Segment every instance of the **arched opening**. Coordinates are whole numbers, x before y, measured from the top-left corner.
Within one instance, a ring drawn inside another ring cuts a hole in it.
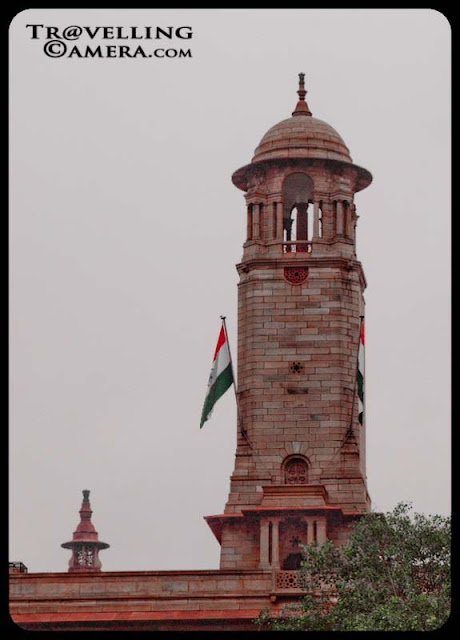
[[[284,480],[285,484],[308,484],[308,462],[302,457],[296,456],[288,459],[284,465]]]
[[[293,206],[288,216],[283,218],[283,240],[286,244],[285,250],[288,252],[294,251],[301,252],[310,252],[310,248],[307,243],[311,242],[314,236],[314,208],[311,202],[304,203]]]
[[[312,203],[313,193],[313,181],[307,174],[301,173],[292,173],[284,180],[282,192],[283,204],[283,240],[286,244],[284,249],[286,252],[297,251],[309,251],[308,242],[313,238],[313,207]]]

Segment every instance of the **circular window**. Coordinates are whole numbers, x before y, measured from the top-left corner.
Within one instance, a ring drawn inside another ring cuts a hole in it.
[[[284,276],[287,281],[292,284],[302,284],[307,279],[308,273],[308,268],[302,267],[284,267]]]

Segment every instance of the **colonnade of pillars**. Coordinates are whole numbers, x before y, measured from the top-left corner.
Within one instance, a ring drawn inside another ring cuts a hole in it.
[[[259,568],[280,568],[280,529],[281,519],[276,517],[272,518],[264,518],[260,520],[260,557]],[[300,519],[305,524],[307,535],[307,544],[315,542],[322,544],[326,541],[326,517],[307,516]]]
[[[247,240],[258,240],[262,239],[262,231],[264,227],[263,217],[268,213],[268,215],[265,226],[266,230],[266,240],[275,240],[282,241],[284,229],[283,216],[283,206],[281,202],[274,202],[266,207],[261,203],[252,203],[248,205],[247,228]],[[323,204],[322,200],[313,200],[313,236],[308,240],[314,240],[324,236],[320,227],[320,221],[325,212],[335,214],[335,235],[340,236],[344,236],[350,238],[354,238],[354,222],[353,220],[354,206],[347,201],[341,201],[341,200]]]

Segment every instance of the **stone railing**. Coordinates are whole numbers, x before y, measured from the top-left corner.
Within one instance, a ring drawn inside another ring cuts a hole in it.
[[[283,253],[312,253],[312,242],[302,241],[284,241],[282,244],[282,249]]]
[[[276,570],[274,573],[274,583],[273,587],[275,592],[285,591],[290,590],[303,591],[307,591],[307,578],[301,571],[295,570]]]

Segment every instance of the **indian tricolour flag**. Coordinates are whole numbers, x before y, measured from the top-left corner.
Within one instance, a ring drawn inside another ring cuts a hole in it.
[[[228,343],[223,325],[222,325],[215,352],[213,362],[209,379],[207,392],[201,416],[200,429],[206,421],[210,418],[213,408],[218,399],[223,395],[233,382],[233,378],[232,367]]]
[[[358,357],[357,382],[357,388],[358,392],[359,404],[358,419],[361,425],[363,424],[364,400],[364,321],[362,318],[361,322],[360,335]]]

